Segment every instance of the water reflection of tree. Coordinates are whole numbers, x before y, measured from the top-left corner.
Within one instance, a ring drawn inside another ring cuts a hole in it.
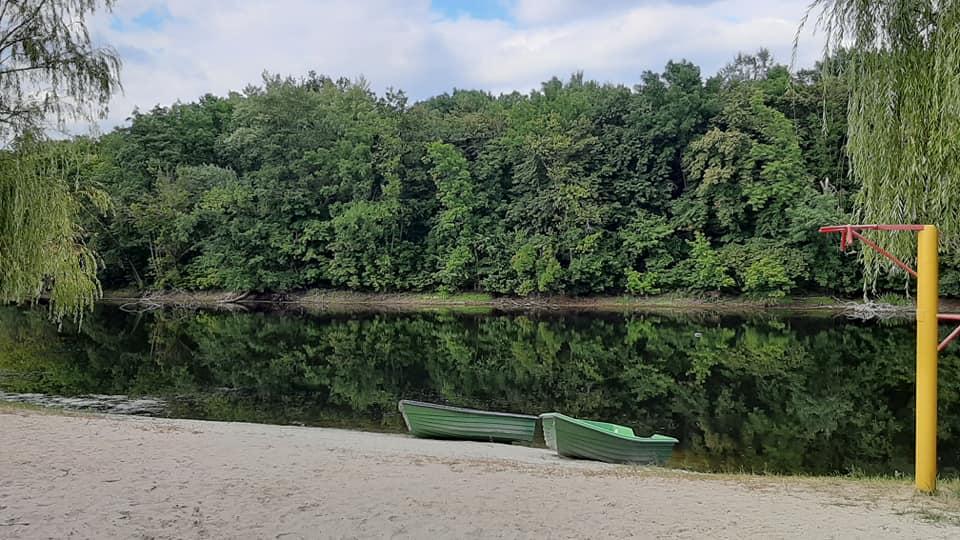
[[[306,317],[264,314],[154,313],[140,320],[104,309],[79,330],[58,335],[41,312],[0,310],[0,389],[64,394],[99,393],[147,394],[174,397],[174,414],[232,420],[305,423],[374,429],[401,429],[394,407],[399,398],[422,398],[469,406],[537,413],[552,410],[629,424],[642,433],[658,431],[681,436],[688,466],[716,469],[835,472],[910,470],[912,459],[913,338],[911,325],[885,326],[796,319],[709,317],[689,320],[665,315],[633,315],[622,317],[549,316],[358,315],[345,317]],[[958,356],[947,353],[941,361],[941,451],[945,473],[953,471],[960,460],[952,437],[958,426]]]

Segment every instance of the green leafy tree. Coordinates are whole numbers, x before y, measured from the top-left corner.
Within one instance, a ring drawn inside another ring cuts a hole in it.
[[[0,145],[15,141],[9,149],[0,150],[0,301],[27,302],[49,291],[53,316],[58,319],[70,313],[78,317],[99,295],[96,256],[85,244],[79,216],[86,202],[101,210],[107,206],[106,196],[84,178],[85,163],[90,157],[84,147],[42,143],[40,134],[50,121],[57,125],[70,118],[88,118],[102,112],[111,95],[118,89],[119,58],[111,49],[94,47],[87,28],[87,17],[105,4],[97,0],[7,0],[0,7],[0,139]]]
[[[956,68],[960,53],[960,3],[925,0],[861,2],[849,0],[819,0],[811,5],[811,10],[820,12],[817,25],[827,33],[827,54],[847,49],[845,69],[850,96],[847,112],[848,134],[847,150],[851,160],[851,171],[861,188],[857,197],[857,220],[869,223],[934,223],[942,228],[944,246],[954,251],[960,244],[960,136],[960,72]],[[900,258],[914,258],[915,240],[908,234],[886,234],[882,243]],[[874,276],[880,265],[887,263],[867,249],[865,258]]]
[[[690,256],[680,267],[678,279],[691,289],[703,291],[720,291],[733,286],[735,282],[729,274],[729,269],[718,252],[711,247],[709,242],[703,234],[698,233],[693,240],[689,242],[691,251]]]
[[[697,65],[670,61],[661,73],[644,73],[636,87],[598,83],[575,74],[565,81],[553,78],[531,93],[495,95],[462,89],[410,105],[402,92],[391,90],[377,96],[365,81],[336,80],[312,73],[300,79],[266,74],[262,84],[222,98],[211,96],[133,114],[132,123],[95,141],[103,159],[92,160],[82,175],[103,185],[118,203],[114,216],[84,222],[94,233],[90,242],[110,268],[101,274],[108,286],[207,288],[278,293],[313,287],[369,291],[476,290],[500,294],[655,294],[684,288],[716,292],[717,285],[691,286],[688,274],[695,266],[693,248],[701,234],[733,283],[719,286],[719,291],[768,297],[804,291],[851,294],[862,284],[862,273],[810,224],[849,221],[857,181],[846,173],[846,123],[828,120],[847,108],[842,52],[817,68],[792,74],[763,51],[739,57],[717,75],[704,80]],[[945,256],[944,285],[952,288],[955,262]],[[880,289],[902,284],[882,279]]]
[[[438,281],[441,287],[451,291],[466,288],[477,283],[476,271],[478,256],[480,226],[478,213],[483,203],[472,179],[468,162],[455,146],[445,143],[436,142],[428,145],[425,160],[431,165],[430,174],[436,184],[441,207],[432,233],[438,255]]]
[[[89,147],[78,144],[45,143],[22,137],[12,151],[0,152],[0,300],[18,302],[31,301],[47,291],[51,302],[51,314],[58,320],[69,314],[79,318],[84,311],[91,309],[96,298],[100,296],[96,255],[84,242],[85,233],[79,224],[82,212],[92,210],[103,212],[109,209],[110,201],[105,192],[83,179],[86,165],[97,157],[89,152]]]
[[[64,120],[81,117],[92,118],[104,112],[109,99],[119,88],[120,57],[111,48],[94,46],[87,25],[87,18],[100,9],[112,7],[112,0],[5,0],[0,13],[0,56],[3,60],[0,70],[0,142],[32,130],[50,120],[59,126]]]

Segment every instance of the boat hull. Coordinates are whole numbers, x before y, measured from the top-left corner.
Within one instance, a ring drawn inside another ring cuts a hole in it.
[[[537,420],[536,416],[502,413],[452,407],[416,401],[402,400],[399,404],[399,409],[411,434],[417,437],[426,438],[467,440],[510,443],[517,442],[530,443],[533,439]]]
[[[678,441],[674,438],[656,434],[650,437],[636,437],[625,433],[632,433],[630,429],[603,423],[594,423],[569,417],[558,413],[548,413],[540,416],[546,445],[562,456],[574,458],[588,459],[612,463],[651,464],[663,464],[671,457],[673,448]]]
[[[545,443],[548,448],[555,451],[557,450],[556,437],[556,415],[552,413],[548,413],[540,416],[543,434]]]

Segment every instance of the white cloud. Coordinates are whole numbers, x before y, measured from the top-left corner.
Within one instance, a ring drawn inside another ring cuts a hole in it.
[[[740,52],[767,46],[780,61],[790,61],[794,35],[808,0],[684,2],[605,0],[590,3],[572,0],[514,0],[505,4],[513,20],[477,19],[465,15],[449,20],[431,10],[429,0],[356,0],[351,2],[298,0],[264,2],[256,0],[129,0],[119,4],[112,15],[101,14],[93,23],[97,37],[117,48],[124,58],[123,83],[126,92],[114,100],[105,128],[123,121],[136,106],[146,110],[157,104],[192,100],[207,92],[222,95],[260,81],[261,71],[303,76],[309,69],[335,77],[364,75],[379,91],[389,86],[405,89],[415,100],[458,88],[480,88],[494,91],[529,90],[554,74],[563,77],[582,69],[589,78],[634,85],[643,70],[661,70],[667,60],[685,58],[699,64],[708,76]],[[801,42],[800,65],[809,65],[820,53],[820,40],[806,36]],[[145,25],[132,22],[150,9],[170,17]]]
[[[515,0],[510,6],[510,13],[520,22],[526,24],[536,24],[553,23],[574,18],[590,18],[628,9],[632,6],[642,5],[647,2],[632,0],[594,0],[590,1],[576,0]]]

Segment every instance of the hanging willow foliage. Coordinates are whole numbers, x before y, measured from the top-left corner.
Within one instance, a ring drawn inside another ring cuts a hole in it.
[[[95,156],[81,145],[50,142],[43,143],[26,136],[12,150],[0,152],[0,302],[28,302],[45,295],[49,297],[52,316],[58,321],[68,314],[79,320],[101,293],[96,277],[97,262],[93,252],[83,243],[84,233],[79,224],[81,212],[87,210],[106,211],[110,203],[106,193],[84,182],[80,174],[89,167],[88,161]]]
[[[120,59],[116,51],[109,47],[98,46],[91,38],[86,19],[100,10],[110,11],[114,0],[0,0],[0,140],[9,140],[40,125],[60,126],[64,120],[78,118],[95,118],[103,114],[111,97],[119,88]]]
[[[827,33],[825,56],[830,57],[845,48],[850,52],[845,70],[850,90],[847,149],[853,175],[862,187],[856,199],[857,221],[864,223],[936,224],[942,229],[941,250],[955,251],[960,245],[960,67],[960,2],[923,0],[815,0],[809,9],[821,12],[815,26]],[[915,259],[916,242],[912,234],[886,233],[879,240],[895,254],[909,262]],[[884,261],[870,250],[864,251],[868,280],[874,282],[880,269],[886,267]]]
[[[84,244],[78,215],[87,206],[102,210],[109,204],[105,193],[82,183],[80,174],[91,155],[82,146],[40,141],[39,134],[70,119],[88,119],[102,116],[111,96],[119,87],[120,58],[113,49],[97,46],[91,38],[86,19],[101,9],[110,10],[114,0],[0,0],[0,302],[25,302],[49,295],[52,316],[59,320],[70,313],[78,320],[100,294],[95,256]],[[5,144],[15,141],[9,150]]]

